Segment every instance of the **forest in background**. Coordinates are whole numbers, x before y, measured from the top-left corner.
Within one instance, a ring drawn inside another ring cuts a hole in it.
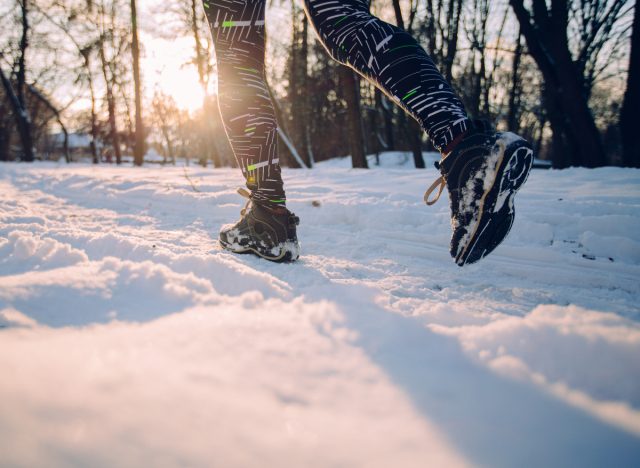
[[[215,56],[201,0],[177,0],[161,3],[154,11],[155,34],[163,38],[188,37],[191,45],[190,58],[184,65],[196,69],[199,83],[186,84],[203,88],[202,106],[194,113],[181,108],[170,95],[160,89],[149,95],[144,73],[145,43],[140,41],[140,0],[0,0],[0,161],[26,161],[65,158],[69,161],[89,158],[95,162],[143,164],[151,152],[160,156],[152,161],[175,164],[178,159],[219,167],[236,164],[219,119],[215,90]],[[615,165],[640,167],[640,146],[633,139],[640,103],[640,41],[638,10],[632,0],[613,0],[372,0],[372,13],[414,34],[461,97],[470,117],[491,120],[499,129],[517,132],[532,141],[539,157],[550,160],[554,167]],[[268,1],[268,77],[281,130],[280,158],[285,166],[297,167],[338,156],[351,155],[354,168],[368,165],[364,155],[396,150],[412,152],[416,167],[425,167],[421,151],[433,149],[417,124],[380,91],[350,69],[333,61],[318,42],[298,1]],[[278,11],[278,21],[270,22],[271,12]],[[78,109],[80,99],[88,104]]]

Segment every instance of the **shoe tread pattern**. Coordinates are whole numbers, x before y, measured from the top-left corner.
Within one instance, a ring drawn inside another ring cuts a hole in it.
[[[505,148],[503,159],[497,170],[495,180],[484,197],[482,212],[477,228],[469,240],[468,245],[455,260],[458,265],[462,266],[477,262],[493,251],[506,238],[512,226],[515,215],[514,197],[527,179],[533,164],[533,153],[529,144],[523,139],[518,138]]]

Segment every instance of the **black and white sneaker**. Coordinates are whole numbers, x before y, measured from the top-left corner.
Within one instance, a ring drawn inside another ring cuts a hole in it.
[[[253,201],[249,192],[244,189],[240,188],[237,193],[248,199],[247,203],[241,211],[241,219],[236,223],[223,226],[219,234],[219,241],[222,247],[234,253],[253,253],[268,260],[276,262],[290,262],[298,259],[300,250],[295,227],[299,224],[299,218],[283,206],[272,207],[259,204]]]
[[[442,175],[425,193],[424,200],[429,205],[435,203],[446,185],[450,199],[452,234],[450,246],[450,254],[459,266],[477,262],[493,251],[505,239],[511,228],[515,214],[513,197],[527,179],[533,163],[533,152],[529,143],[518,135],[508,132],[493,132],[480,124],[468,132],[457,146],[436,165]],[[429,201],[429,196],[439,186],[439,190],[435,199]]]

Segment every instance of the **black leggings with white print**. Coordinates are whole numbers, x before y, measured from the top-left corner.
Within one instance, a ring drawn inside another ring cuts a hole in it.
[[[333,58],[355,70],[377,86],[418,121],[437,149],[441,151],[468,129],[470,123],[460,100],[437,69],[433,61],[410,34],[371,15],[367,0],[305,0],[305,10],[322,43]],[[218,68],[218,90],[220,111],[227,135],[254,201],[270,205],[285,205],[286,199],[276,150],[277,140],[277,125],[274,109],[265,80],[265,0],[203,0],[214,43]]]

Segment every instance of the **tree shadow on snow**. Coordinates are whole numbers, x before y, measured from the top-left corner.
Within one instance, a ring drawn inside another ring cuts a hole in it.
[[[492,467],[609,466],[634,466],[640,459],[640,440],[632,435],[597,419],[581,410],[573,407],[531,385],[505,378],[474,362],[464,353],[456,339],[437,334],[429,330],[416,320],[391,313],[376,305],[375,299],[377,292],[364,286],[343,284],[335,284],[302,261],[290,268],[268,268],[272,274],[290,283],[295,293],[303,293],[311,301],[330,300],[342,311],[345,321],[342,325],[358,333],[357,345],[409,396],[416,408],[446,436],[473,464]]]

